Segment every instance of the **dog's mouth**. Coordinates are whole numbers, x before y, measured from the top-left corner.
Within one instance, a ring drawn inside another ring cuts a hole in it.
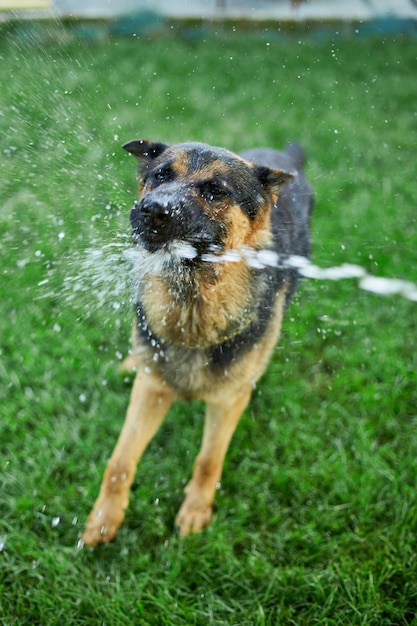
[[[142,246],[150,252],[155,252],[164,248],[168,250],[178,247],[178,241],[188,250],[195,249],[195,256],[203,254],[214,246],[221,247],[225,229],[224,225],[210,218],[198,207],[181,203],[177,205],[155,201],[152,197],[145,196],[142,200],[134,204],[130,216],[133,233],[133,244]]]

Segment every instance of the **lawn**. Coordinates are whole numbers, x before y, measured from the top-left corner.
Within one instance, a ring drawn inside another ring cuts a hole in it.
[[[359,289],[357,280],[331,281],[304,279],[289,310],[275,355],[239,425],[228,455],[212,527],[182,541],[172,527],[202,434],[202,404],[176,404],[139,466],[129,510],[115,543],[92,550],[78,546],[81,532],[124,417],[132,380],[119,374],[117,365],[128,350],[132,314],[127,266],[122,253],[129,248],[129,209],[135,197],[135,162],[119,145],[138,136],[167,141],[199,140],[239,150],[257,145],[280,146],[296,138],[308,153],[307,172],[317,194],[313,225],[313,261],[324,268],[354,262],[373,275],[417,281],[417,150],[417,52],[415,39],[347,36],[279,36],[270,28],[259,33],[221,30],[145,38],[133,36],[83,39],[56,24],[3,27],[0,33],[0,120],[1,154],[0,209],[0,413],[0,623],[6,626],[70,624],[220,625],[379,626],[417,624],[417,352],[417,304],[399,296],[381,296]]]

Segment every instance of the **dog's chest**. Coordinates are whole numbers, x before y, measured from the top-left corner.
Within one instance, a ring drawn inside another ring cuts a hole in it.
[[[141,361],[148,368],[157,372],[165,382],[183,396],[200,395],[234,377],[235,367],[262,337],[266,331],[273,311],[276,294],[281,285],[276,276],[266,271],[255,273],[242,263],[219,266],[217,273],[190,275],[187,281],[178,273],[168,279],[166,274],[150,277],[140,282],[136,307],[137,321],[136,353],[141,355]]]
[[[209,389],[213,384],[215,379],[212,365],[205,351],[201,350],[186,350],[170,346],[163,360],[153,361],[153,365],[165,381],[183,397],[190,397],[197,396]],[[222,378],[227,375],[227,371],[224,371]]]
[[[189,343],[195,344],[197,339],[190,337],[190,328],[183,326],[173,332],[165,321],[164,328],[166,332],[159,335],[153,331],[149,320],[140,304],[137,304],[137,332],[135,352],[139,353],[147,371],[154,370],[161,376],[164,381],[177,391],[180,395],[189,396],[200,393],[210,387],[219,376],[227,376],[227,367],[231,363],[223,363],[221,367],[213,359],[213,348],[195,345],[190,348]],[[173,335],[176,341],[170,340]]]

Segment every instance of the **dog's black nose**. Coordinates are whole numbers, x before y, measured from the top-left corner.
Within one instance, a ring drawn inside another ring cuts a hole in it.
[[[150,198],[144,198],[143,200],[135,204],[131,211],[131,216],[130,216],[132,227],[135,229],[145,228],[153,230],[163,227],[170,221],[171,213],[170,208]]]
[[[145,196],[141,201],[136,203],[131,211],[130,218],[135,242],[141,241],[147,247],[152,250],[166,243],[172,238],[174,226],[172,216],[172,208],[168,204],[161,202],[154,198]]]
[[[141,212],[143,216],[160,216],[169,214],[168,208],[164,206],[160,203],[151,198],[145,198],[139,203],[138,208],[140,212]]]
[[[151,198],[145,198],[139,203],[138,208],[139,212],[142,218],[150,229],[151,228],[165,225],[169,220],[171,216],[171,211],[169,205],[165,205]]]

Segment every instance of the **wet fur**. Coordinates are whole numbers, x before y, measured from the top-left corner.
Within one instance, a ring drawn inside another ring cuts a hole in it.
[[[182,535],[198,531],[210,522],[214,495],[230,440],[257,380],[263,373],[279,335],[284,311],[297,283],[297,273],[289,267],[252,267],[242,255],[225,262],[215,262],[216,256],[233,251],[270,249],[282,255],[309,255],[309,223],[312,206],[312,193],[302,171],[304,157],[301,148],[293,144],[282,152],[267,149],[253,150],[237,155],[225,150],[195,143],[173,146],[134,139],[123,147],[138,158],[141,199],[132,210],[131,219],[137,247],[132,255],[137,292],[136,315],[133,331],[133,352],[127,363],[137,370],[125,424],[104,476],[99,496],[89,517],[83,539],[86,544],[94,545],[112,540],[124,516],[137,463],[175,398],[199,398],[208,403],[203,440],[176,524]]]

